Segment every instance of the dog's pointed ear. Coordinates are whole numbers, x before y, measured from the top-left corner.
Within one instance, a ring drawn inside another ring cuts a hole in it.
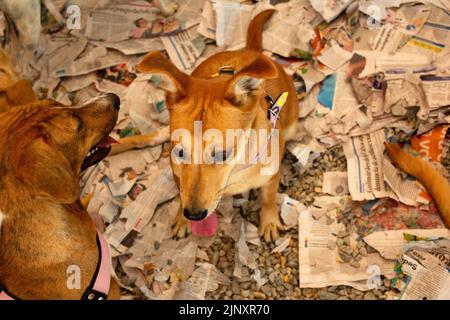
[[[186,88],[189,82],[190,77],[186,74],[179,70],[170,60],[165,57],[158,51],[154,51],[146,55],[140,63],[136,67],[136,71],[144,73],[150,73],[159,74],[164,76],[168,78],[168,84],[170,85],[163,87],[170,93],[176,96],[170,98],[177,100],[185,96]]]
[[[31,83],[27,80],[20,80],[11,87],[6,90],[6,94],[8,102],[11,106],[16,106],[23,105],[31,103],[38,101],[38,100],[33,90]]]
[[[278,72],[276,67],[272,60],[261,53],[253,62],[240,71],[231,79],[226,92],[226,98],[235,105],[238,106],[245,105],[248,100],[248,98],[255,94],[262,86],[264,80],[270,79],[274,79],[278,77]]]
[[[51,199],[62,204],[72,204],[79,198],[80,192],[78,177],[74,172],[69,162],[47,137],[41,136],[27,145],[22,144],[17,147],[12,154],[12,164],[15,169],[17,178],[29,187],[33,191],[33,195],[40,198]]]

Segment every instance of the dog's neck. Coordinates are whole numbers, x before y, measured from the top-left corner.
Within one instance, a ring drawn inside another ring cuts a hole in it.
[[[53,299],[68,298],[79,299],[87,286],[95,270],[98,258],[98,251],[96,243],[96,233],[94,224],[79,202],[69,205],[64,205],[43,199],[36,199],[27,194],[26,188],[18,182],[11,188],[7,179],[3,179],[1,187],[5,190],[15,190],[12,194],[2,191],[0,195],[0,209],[3,218],[1,227],[0,246],[0,282],[6,286],[11,293],[23,299]],[[68,278],[67,269],[75,264],[81,271],[81,290],[70,290],[66,287]]]
[[[264,97],[262,97],[261,96],[259,104],[263,107],[259,107],[256,109],[255,116],[251,125],[251,129],[257,132],[262,129],[266,130],[268,136],[271,132],[272,127],[270,122],[268,118],[268,114],[270,107],[269,103],[266,102]],[[267,151],[269,155],[271,151],[270,146],[270,142],[267,146],[268,150]],[[258,146],[260,137],[258,133],[257,137],[258,141]]]

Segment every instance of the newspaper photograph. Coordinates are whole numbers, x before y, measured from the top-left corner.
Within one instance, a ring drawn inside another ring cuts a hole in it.
[[[132,39],[145,39],[157,37],[164,35],[174,34],[184,29],[184,23],[175,17],[167,18],[160,18],[158,14],[159,10],[155,5],[146,1],[134,1],[128,4],[126,0],[121,2],[113,2],[105,7],[96,9],[90,13],[87,22],[85,35],[88,39],[92,40],[112,42],[117,42]]]

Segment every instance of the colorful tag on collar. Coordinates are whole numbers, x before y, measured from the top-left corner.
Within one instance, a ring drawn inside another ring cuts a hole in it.
[[[273,130],[275,130],[277,121],[280,117],[280,113],[281,113],[283,107],[287,101],[288,96],[288,92],[284,92],[278,96],[276,100],[272,102],[270,107],[269,108],[268,113],[268,117],[271,124],[272,129],[270,134],[268,138],[268,142],[267,145],[261,147],[265,148],[265,150],[260,150],[266,152],[267,146],[268,148],[268,144],[271,139],[273,134]],[[259,153],[256,153],[253,157],[252,161],[241,169],[240,171],[244,170],[250,167],[254,164],[256,164],[257,161],[259,157]],[[266,95],[266,99],[270,101],[271,97]],[[270,100],[268,99],[268,96],[270,98]]]
[[[278,121],[281,111],[287,100],[288,96],[288,92],[284,92],[278,96],[276,100],[272,103],[268,111],[268,116],[273,129],[276,127],[276,122]]]

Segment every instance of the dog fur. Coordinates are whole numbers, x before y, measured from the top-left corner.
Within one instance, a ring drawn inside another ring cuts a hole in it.
[[[3,220],[5,219],[5,215],[0,211],[0,236],[1,238],[2,226]]]
[[[402,170],[418,179],[424,186],[433,199],[442,217],[443,221],[447,228],[450,228],[450,185],[447,179],[435,168],[428,162],[418,157],[414,157],[404,151],[396,144],[386,144],[386,149],[388,154],[391,158]]]
[[[50,100],[39,101],[35,100],[22,105],[17,105],[17,96],[34,97],[31,86],[12,85],[16,95],[5,94],[7,102],[12,100],[12,106],[4,105],[4,112],[0,114],[0,202],[1,221],[0,248],[0,282],[4,284],[12,294],[22,299],[80,299],[85,289],[89,284],[96,268],[98,257],[95,225],[79,200],[79,177],[81,165],[86,155],[92,147],[114,128],[117,118],[112,95],[104,96],[77,108],[67,107]],[[81,286],[79,290],[71,290],[67,288],[67,268],[72,265],[80,266],[81,274]],[[119,299],[120,295],[118,284],[112,280],[109,299]]]
[[[171,120],[170,125],[171,133],[178,129],[185,129],[193,133],[194,121],[202,121],[203,129],[214,128],[225,134],[225,129],[266,129],[270,132],[270,124],[268,120],[268,105],[264,98],[266,94],[276,97],[282,92],[289,91],[289,97],[282,111],[277,125],[280,130],[280,143],[279,150],[269,150],[268,153],[278,152],[281,161],[285,143],[295,132],[298,115],[298,102],[293,82],[280,65],[274,62],[262,53],[262,33],[265,22],[272,14],[274,10],[267,10],[255,16],[248,29],[246,49],[222,52],[214,55],[199,65],[190,76],[180,71],[167,59],[158,52],[150,52],[137,67],[139,72],[160,74],[168,77],[170,85],[167,94]],[[280,178],[279,172],[267,176],[259,174],[263,166],[259,163],[230,176],[236,166],[228,164],[215,165],[203,164],[196,165],[188,164],[176,164],[173,160],[171,164],[181,196],[181,206],[174,229],[175,234],[181,238],[190,231],[190,221],[183,216],[187,212],[194,215],[201,210],[209,215],[214,211],[222,196],[237,194],[256,188],[262,187],[262,206],[260,216],[259,233],[268,241],[276,239],[281,225],[279,214],[276,204],[276,196]],[[213,77],[222,66],[231,66],[236,71],[235,75],[224,75]]]

